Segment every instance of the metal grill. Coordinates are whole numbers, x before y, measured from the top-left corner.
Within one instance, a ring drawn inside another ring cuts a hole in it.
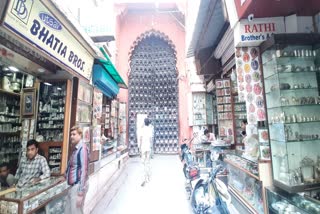
[[[154,128],[154,153],[178,153],[178,88],[175,52],[167,42],[158,37],[152,36],[142,40],[135,48],[132,53],[130,66],[131,70],[129,77],[129,143],[130,147],[129,154],[134,155],[138,154],[138,148],[136,132],[136,113],[148,114],[152,121]]]

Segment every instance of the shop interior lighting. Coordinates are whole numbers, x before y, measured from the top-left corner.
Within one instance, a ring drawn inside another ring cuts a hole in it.
[[[58,87],[57,86],[57,90],[62,90],[62,88]]]
[[[37,72],[44,73],[45,71],[45,69],[41,68],[36,69],[39,71]]]
[[[9,71],[10,69],[7,67],[5,67],[1,70],[5,71]]]
[[[44,82],[44,84],[48,86],[52,86],[52,84],[47,82]]]
[[[9,66],[8,68],[12,71],[14,72],[18,72],[19,70],[19,69],[13,66]]]

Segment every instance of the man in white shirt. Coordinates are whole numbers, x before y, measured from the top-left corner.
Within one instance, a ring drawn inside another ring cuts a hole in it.
[[[151,144],[152,144],[153,130],[152,126],[150,124],[150,120],[147,118],[145,118],[144,121],[144,125],[141,129],[141,133],[139,137],[139,148],[141,155],[142,160],[144,165],[144,180],[141,186],[143,186],[148,182],[150,181],[151,169],[150,162]]]

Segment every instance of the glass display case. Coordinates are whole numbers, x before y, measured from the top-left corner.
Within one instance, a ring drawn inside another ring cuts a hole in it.
[[[269,126],[274,184],[275,185],[289,192],[297,192],[319,187],[320,181],[320,134],[319,130],[320,120],[319,114],[320,110],[319,82],[320,78],[319,74],[320,68],[320,36],[317,34],[280,34],[274,36],[261,45],[264,80]]]
[[[304,214],[316,214],[320,213],[320,203],[313,200],[305,197],[299,194],[290,194],[277,188],[269,187],[266,190],[267,199],[269,214],[287,213]]]
[[[43,180],[36,184],[31,186],[22,188],[6,194],[0,197],[0,213],[17,214],[26,214],[33,213],[47,205],[48,203],[57,199],[67,194],[67,192],[69,187],[66,182],[59,183],[59,178],[52,177],[47,179]],[[52,209],[52,204],[50,205],[51,209]]]
[[[262,182],[249,175],[243,171],[238,168],[237,168],[232,165],[228,164],[229,175],[228,176],[228,185],[231,192],[232,193],[241,200],[252,213],[264,213],[263,200],[264,202],[263,194],[263,190],[262,192],[263,187]]]
[[[254,178],[258,180],[259,180],[259,176],[258,163],[247,159],[243,157],[242,156],[242,152],[237,150],[232,150],[234,151],[228,151],[225,157],[224,161],[231,165],[232,165],[245,172]]]
[[[271,167],[270,161],[264,161],[260,159],[256,161],[253,161],[243,157],[243,151],[237,150],[228,150],[225,154],[224,162],[227,164],[229,173],[228,178],[228,182],[229,188],[232,194],[237,198],[238,198],[242,205],[246,207],[250,212],[255,213],[266,213],[266,206],[265,208],[266,200],[265,196],[262,192],[262,189],[267,186],[271,186]]]

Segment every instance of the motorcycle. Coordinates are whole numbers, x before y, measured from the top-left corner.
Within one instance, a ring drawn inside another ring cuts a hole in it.
[[[225,169],[219,164],[212,170],[208,179],[200,179],[196,184],[193,191],[191,199],[191,205],[194,213],[199,214],[209,214],[213,213],[224,214],[229,214],[228,206],[231,202],[231,197],[225,184],[220,180],[216,178],[217,174]]]
[[[184,163],[183,168],[184,175],[186,179],[186,187],[185,187],[188,194],[189,199],[190,199],[192,191],[195,185],[200,178],[200,168],[197,162],[195,162],[192,154],[189,147],[186,142],[187,140],[185,139],[181,145],[181,161]],[[196,136],[195,134],[192,139],[188,142],[189,145]]]

